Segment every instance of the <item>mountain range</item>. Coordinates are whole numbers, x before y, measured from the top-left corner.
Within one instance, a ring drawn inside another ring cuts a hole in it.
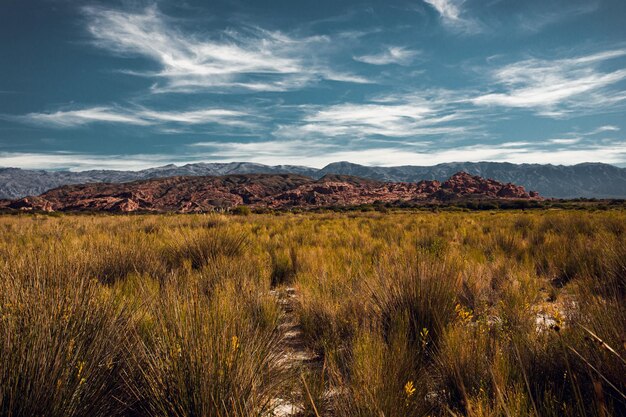
[[[509,183],[503,183],[460,172],[442,183],[438,180],[414,182],[385,182],[344,175],[328,174],[317,180],[299,174],[241,174],[221,176],[193,176],[160,178],[121,183],[96,183],[61,186],[35,197],[0,201],[0,209],[29,211],[152,212],[202,213],[220,209],[230,209],[243,205],[255,208],[270,209],[359,206],[371,204],[385,204],[390,206],[467,201],[502,200],[542,200],[537,193]]]
[[[140,180],[181,176],[219,176],[241,174],[295,174],[317,179],[321,178],[328,174],[349,175],[385,182],[418,182],[422,180],[432,180],[443,181],[460,171],[506,183],[514,183],[539,192],[543,197],[562,198],[626,198],[626,169],[602,163],[586,163],[569,166],[560,165],[520,164],[488,162],[469,162],[447,163],[430,166],[408,166],[386,167],[365,166],[346,162],[332,163],[320,169],[302,166],[286,165],[271,166],[245,162],[234,162],[230,163],[197,163],[180,166],[170,165],[137,171],[94,170],[77,172],[63,171],[25,170],[17,168],[0,168],[0,199],[16,199],[31,195],[38,195],[51,189],[65,185],[91,183],[121,183]]]

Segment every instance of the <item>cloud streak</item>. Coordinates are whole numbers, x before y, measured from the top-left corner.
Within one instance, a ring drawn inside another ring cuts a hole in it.
[[[385,49],[383,52],[376,54],[357,56],[353,57],[354,60],[373,65],[387,65],[392,64],[405,65],[409,65],[420,52],[397,46],[392,46]]]
[[[532,58],[504,66],[491,72],[491,77],[494,84],[498,86],[500,91],[485,93],[470,100],[476,106],[493,106],[530,109],[541,115],[558,117],[574,111],[609,106],[626,99],[626,92],[611,90],[607,88],[626,79],[626,69],[604,72],[599,69],[601,63],[626,56],[626,50],[620,49],[573,58],[550,60]]]
[[[524,12],[515,16],[519,28],[522,32],[531,34],[538,33],[546,27],[556,23],[561,22],[586,14],[594,12],[600,7],[600,0],[571,0],[563,3],[555,2],[540,2],[534,7],[525,8]]]
[[[36,153],[20,152],[0,152],[0,166],[5,167],[18,167],[24,169],[50,169],[59,170],[82,171],[96,169],[127,170],[136,171],[170,163],[176,159],[170,155],[158,154],[154,155],[146,154],[122,155],[100,155],[84,153],[68,152]]]
[[[320,168],[330,163],[345,160],[365,165],[378,166],[418,165],[429,166],[447,162],[480,161],[574,165],[585,162],[600,162],[620,165],[626,158],[626,141],[617,139],[596,142],[573,139],[551,139],[540,141],[524,141],[497,143],[487,143],[443,148],[425,142],[421,145],[396,147],[382,146],[356,149],[353,143],[344,144],[317,142],[305,140],[275,140],[255,142],[224,142],[212,141],[195,143],[189,146],[189,152],[175,155],[162,154],[100,155],[67,152],[37,153],[0,152],[0,166],[16,166],[27,169],[69,169],[75,171],[94,169],[138,170],[172,163],[179,164],[198,162],[223,162],[246,161],[271,165],[289,164],[294,165],[303,165]]]
[[[275,133],[276,137],[285,138],[289,137],[326,138],[357,138],[366,139],[374,137],[399,138],[417,137],[428,135],[454,135],[473,130],[469,123],[461,123],[467,120],[469,110],[461,108],[459,103],[452,102],[445,92],[426,92],[421,95],[411,95],[385,96],[362,103],[345,103],[326,106],[303,106],[305,114],[297,124],[280,126]]]
[[[462,7],[466,0],[424,0],[424,2],[436,10],[440,17],[443,24],[447,27],[454,30],[469,33],[475,33],[480,31],[480,26],[477,21],[464,17],[463,14]]]
[[[141,126],[149,126],[166,124],[189,125],[196,125],[215,124],[225,126],[243,128],[253,128],[258,125],[250,120],[252,116],[245,112],[234,110],[214,108],[185,111],[158,111],[141,107],[137,108],[107,107],[93,107],[74,110],[62,110],[51,113],[32,113],[21,116],[14,116],[10,118],[20,122],[57,128],[73,128],[95,123],[104,123],[123,124]]]
[[[320,168],[330,163],[345,160],[365,165],[380,166],[421,165],[428,166],[441,163],[466,161],[475,162],[483,161],[520,163],[558,164],[571,165],[586,162],[622,163],[626,156],[626,142],[619,140],[607,141],[603,143],[553,142],[549,140],[541,142],[527,141],[469,145],[450,148],[439,148],[433,145],[394,147],[387,146],[356,150],[352,144],[344,145],[315,142],[302,140],[290,141],[277,140],[246,143],[230,143],[208,142],[195,144],[196,147],[209,149],[212,157],[219,160],[230,161],[248,160],[252,162],[274,165],[281,164],[307,165]]]
[[[152,90],[156,92],[196,92],[200,89],[215,91],[233,90],[262,91],[284,91],[298,89],[321,80],[357,83],[369,83],[367,79],[353,74],[342,72],[319,63],[319,59],[310,59],[316,50],[331,48],[331,39],[327,36],[316,36],[301,38],[291,37],[283,33],[264,30],[259,28],[246,28],[246,34],[233,31],[223,31],[212,37],[185,33],[152,5],[139,13],[90,7],[84,9],[89,19],[88,29],[95,45],[121,55],[142,56],[155,61],[162,68],[156,72],[127,72],[136,75],[155,77],[159,80]]]

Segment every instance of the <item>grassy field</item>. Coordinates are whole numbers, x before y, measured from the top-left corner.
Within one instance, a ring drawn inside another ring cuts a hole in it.
[[[287,402],[303,416],[371,417],[430,416],[626,416],[626,210],[512,210],[472,212],[393,211],[389,212],[225,215],[50,216],[26,215],[0,217],[0,416],[214,416],[227,417],[292,415],[277,406]],[[297,327],[298,349],[313,353],[314,360],[298,360],[286,344],[285,322]]]

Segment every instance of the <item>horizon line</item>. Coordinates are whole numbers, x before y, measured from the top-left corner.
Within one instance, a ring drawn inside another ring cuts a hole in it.
[[[417,167],[421,168],[434,167],[445,165],[464,164],[505,164],[517,166],[529,165],[540,166],[567,167],[574,167],[584,165],[602,165],[611,166],[620,169],[626,169],[626,166],[597,161],[589,161],[570,164],[539,163],[527,162],[518,163],[505,161],[491,161],[487,160],[473,161],[455,161],[445,162],[429,165],[413,165],[409,164],[393,165],[360,164],[346,160],[342,160],[329,163],[321,167],[293,164],[267,164],[242,160],[234,160],[232,161],[211,161],[175,162],[145,167],[119,169],[100,167],[73,167],[69,166],[49,167],[36,167],[4,166],[0,165],[0,170],[15,169],[26,171],[69,172],[109,171],[116,172],[138,172],[163,168],[170,167],[182,168],[187,166],[200,165],[215,165],[246,164],[272,168],[279,167],[289,167],[302,168],[320,171],[325,169],[332,165],[341,164],[348,164],[361,167],[370,168],[386,168]]]

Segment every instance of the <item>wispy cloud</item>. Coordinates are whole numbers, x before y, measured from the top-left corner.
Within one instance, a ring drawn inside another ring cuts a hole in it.
[[[423,165],[428,166],[441,163],[466,161],[475,162],[483,161],[521,163],[560,164],[569,165],[591,161],[618,164],[626,160],[626,142],[618,140],[597,144],[558,143],[558,147],[550,141],[525,141],[459,146],[452,148],[442,148],[435,146],[410,146],[397,147],[387,146],[355,150],[352,144],[344,145],[299,140],[295,141],[278,140],[247,143],[232,143],[209,142],[199,143],[194,146],[208,149],[212,158],[225,161],[237,161],[244,160],[271,165],[280,164],[291,164],[322,167],[330,163],[344,160],[365,165],[378,166]]]
[[[424,0],[424,2],[434,8],[438,13],[444,25],[452,29],[469,33],[475,33],[480,31],[480,26],[477,21],[465,17],[462,8],[462,7],[466,0]]]
[[[462,5],[463,1],[447,0],[423,0],[430,5],[441,15],[442,19],[449,21],[458,21],[460,18],[460,5]]]
[[[522,13],[517,14],[515,17],[520,30],[526,33],[538,33],[546,27],[553,24],[567,20],[596,11],[600,5],[600,0],[570,0],[563,2],[539,2],[529,7],[524,3],[520,3],[525,6]]]
[[[145,109],[138,112],[138,115],[144,119],[153,121],[156,123],[166,123],[171,122],[185,125],[208,124],[217,124],[227,126],[251,128],[258,126],[250,120],[253,116],[248,113],[236,110],[222,109],[204,109],[188,111],[158,111]]]
[[[94,44],[115,53],[147,57],[160,65],[160,72],[128,72],[137,75],[155,77],[160,80],[152,90],[159,92],[188,92],[200,89],[217,90],[283,91],[300,88],[320,80],[328,80],[357,83],[368,83],[367,79],[320,64],[320,60],[310,58],[318,50],[329,49],[332,43],[328,36],[316,36],[300,38],[292,37],[284,33],[256,28],[245,28],[245,33],[228,30],[210,36],[186,33],[153,5],[138,13],[92,7],[84,8],[89,20],[88,28],[94,39]]]
[[[569,145],[578,143],[583,139],[579,138],[556,138],[554,139],[550,139],[549,138],[548,143],[559,145]]]
[[[225,126],[247,128],[252,128],[257,125],[251,120],[252,116],[244,111],[214,108],[185,111],[161,111],[153,110],[142,107],[134,108],[112,107],[93,107],[89,108],[70,110],[62,110],[50,113],[32,113],[20,116],[11,116],[7,118],[21,122],[59,128],[66,128],[77,127],[95,123],[108,123],[144,126],[167,124],[190,125],[216,124]]]
[[[491,75],[494,83],[500,87],[500,91],[483,94],[470,100],[477,106],[496,106],[531,109],[542,115],[557,117],[562,116],[574,110],[588,109],[600,107],[607,107],[626,99],[626,92],[619,89],[609,90],[608,87],[626,79],[626,69],[618,69],[611,71],[600,71],[599,66],[606,61],[626,56],[626,50],[618,49],[579,57],[553,60],[549,60],[533,58],[507,65],[492,71]]]
[[[5,167],[18,167],[24,169],[41,169],[62,170],[81,171],[95,169],[130,170],[134,171],[163,165],[174,162],[181,162],[171,155],[159,154],[110,155],[100,155],[84,153],[68,152],[35,153],[19,152],[0,152],[0,166]]]
[[[452,103],[444,92],[432,92],[421,95],[408,95],[386,96],[362,103],[345,103],[326,106],[303,106],[304,114],[297,124],[280,126],[274,135],[281,138],[298,137],[316,138],[321,139],[339,137],[370,139],[377,136],[396,138],[418,137],[426,135],[459,134],[473,129],[468,123],[459,124],[469,118],[468,110],[459,107],[459,103]]]
[[[576,131],[563,134],[561,137],[548,139],[543,142],[554,145],[571,145],[580,144],[579,146],[583,147],[595,146],[604,142],[604,143],[617,142],[617,139],[610,139],[611,136],[615,137],[615,132],[619,132],[620,130],[617,126],[609,125],[603,125],[591,130]],[[539,146],[536,143],[535,146]]]
[[[585,162],[601,162],[613,164],[623,164],[626,159],[626,140],[606,140],[598,143],[553,139],[554,140],[486,143],[444,148],[432,144],[427,146],[382,146],[371,148],[355,149],[352,144],[327,143],[302,140],[275,140],[243,143],[233,142],[200,142],[189,146],[190,152],[178,154],[159,154],[101,155],[69,152],[35,153],[0,152],[0,166],[12,166],[27,169],[69,169],[75,171],[94,169],[138,170],[172,163],[179,164],[198,162],[221,162],[246,161],[271,165],[289,164],[310,166],[320,168],[330,163],[345,160],[365,165],[376,166],[421,165],[428,166],[446,162],[481,161],[572,165]]]
[[[606,132],[616,132],[620,131],[620,128],[616,126],[612,125],[603,125],[605,126],[601,126],[594,130],[586,134],[589,135],[593,135],[600,134]]]
[[[417,51],[397,46],[390,46],[383,51],[377,54],[364,55],[352,57],[354,60],[373,65],[386,65],[390,64],[409,65],[419,53],[419,51]]]
[[[190,148],[200,152],[200,154],[207,151],[214,158],[222,160],[227,160],[274,161],[275,164],[280,164],[297,162],[298,156],[306,158],[306,155],[315,156],[319,156],[320,154],[337,152],[341,148],[340,144],[296,139],[294,140],[275,140],[244,142],[228,142],[208,141],[200,142],[189,145]]]
[[[50,113],[30,113],[23,116],[6,117],[19,121],[27,122],[55,127],[75,127],[97,122],[117,123],[148,126],[150,122],[134,115],[129,115],[109,107],[94,107],[85,109],[62,111],[58,111]]]

